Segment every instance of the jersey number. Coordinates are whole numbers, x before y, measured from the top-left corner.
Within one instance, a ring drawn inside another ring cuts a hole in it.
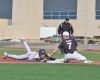
[[[67,43],[69,48],[70,50],[71,48],[72,43],[70,42]]]

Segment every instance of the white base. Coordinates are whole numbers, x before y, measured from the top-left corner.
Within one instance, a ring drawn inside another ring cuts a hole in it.
[[[53,61],[47,61],[47,63],[64,63],[64,59],[57,59]]]

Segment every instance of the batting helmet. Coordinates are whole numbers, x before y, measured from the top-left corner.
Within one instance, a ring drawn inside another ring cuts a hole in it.
[[[66,31],[64,31],[62,35],[69,36],[69,33]]]
[[[39,51],[39,55],[44,55],[46,53],[45,49],[40,49]]]

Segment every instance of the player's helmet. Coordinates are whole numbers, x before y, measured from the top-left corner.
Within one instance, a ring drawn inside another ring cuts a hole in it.
[[[69,33],[66,31],[64,32],[63,32],[62,36],[63,34],[63,39],[65,39],[65,40],[69,39]]]
[[[69,33],[66,31],[64,31],[62,35],[65,36],[69,36]]]
[[[45,49],[40,49],[39,51],[39,55],[44,55],[46,53]]]
[[[41,60],[44,59],[45,59],[46,55],[44,54],[46,53],[45,49],[40,49],[39,51],[39,55]]]

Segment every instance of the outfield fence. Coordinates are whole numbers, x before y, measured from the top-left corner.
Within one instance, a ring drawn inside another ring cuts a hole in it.
[[[27,40],[25,41],[29,44],[30,48],[34,49],[38,49],[42,48],[47,49],[53,49],[59,45],[59,43],[54,43],[46,42],[43,40]],[[24,49],[24,45],[18,40],[12,40],[14,41],[10,40],[5,40],[7,41],[3,40],[1,41],[0,42],[0,48],[9,49],[9,48],[18,49]],[[83,42],[79,41],[78,42],[78,46],[79,50],[90,49],[100,50],[100,43],[89,44],[85,45]]]

